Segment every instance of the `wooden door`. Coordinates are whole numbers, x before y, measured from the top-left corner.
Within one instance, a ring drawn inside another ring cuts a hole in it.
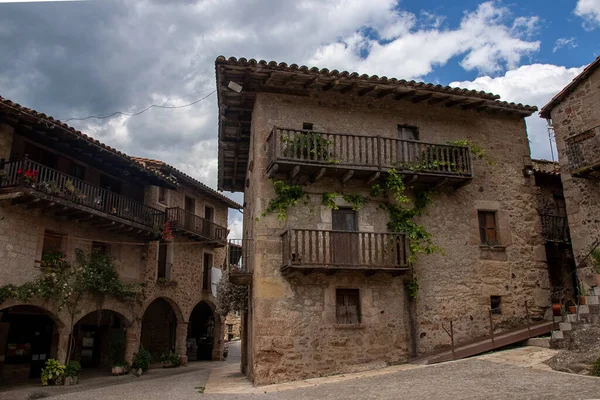
[[[358,265],[358,238],[357,219],[356,212],[350,209],[332,210],[332,228],[334,232],[332,232],[333,260],[335,264],[344,265]]]
[[[188,229],[193,230],[194,228],[195,203],[195,199],[187,196],[185,196],[184,205],[186,213],[185,214],[185,227]]]
[[[213,222],[214,220],[214,211],[213,207],[205,206],[204,216],[205,220],[209,222]],[[215,236],[215,232],[213,232],[213,225],[210,223],[206,223],[205,221],[203,231],[204,235],[210,238],[214,237]]]

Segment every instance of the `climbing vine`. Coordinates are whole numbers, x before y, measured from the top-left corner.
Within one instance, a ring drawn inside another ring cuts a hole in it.
[[[289,207],[295,206],[304,195],[304,192],[301,185],[289,185],[281,180],[273,180],[273,186],[275,193],[275,197],[271,199],[267,208],[263,214],[264,218],[268,213],[277,212],[277,216],[279,220],[286,220]]]
[[[245,312],[248,307],[248,286],[236,285],[230,282],[229,277],[229,272],[226,268],[223,273],[222,277],[217,286],[217,313],[225,317],[229,312],[234,311]]]
[[[481,160],[485,159],[489,165],[493,165],[493,161],[489,157],[485,148],[476,144],[471,141],[467,139],[460,139],[462,140],[450,141],[446,143],[449,145],[468,147],[471,152],[477,159]]]

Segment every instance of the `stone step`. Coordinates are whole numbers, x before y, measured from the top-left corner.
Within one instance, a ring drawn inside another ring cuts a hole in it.
[[[586,305],[582,305],[576,306],[577,308],[577,314],[589,314],[589,307],[586,303]]]
[[[531,338],[527,340],[526,345],[529,346],[534,346],[539,347],[550,348],[551,346],[550,342],[550,338]]]
[[[564,318],[564,322],[570,323],[574,323],[579,322],[579,316],[576,314],[566,314]]]
[[[552,340],[560,340],[564,339],[564,335],[562,331],[558,330],[559,331],[552,331],[551,336]]]
[[[559,324],[559,330],[562,331],[569,331],[573,328],[572,327],[571,323],[567,322],[562,322],[560,323]]]
[[[600,301],[599,296],[595,295],[588,295],[590,296],[585,296],[585,304],[588,305],[596,305],[600,304]]]
[[[563,316],[553,316],[553,322],[558,323],[563,322],[564,319]]]
[[[595,288],[591,288],[590,293],[592,295],[596,296],[600,296],[600,287],[593,287]]]

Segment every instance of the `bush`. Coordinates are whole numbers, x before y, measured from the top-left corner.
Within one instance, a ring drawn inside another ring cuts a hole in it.
[[[42,371],[41,378],[42,385],[46,386],[51,385],[59,385],[63,382],[65,375],[65,371],[66,367],[56,359],[48,359],[46,362],[45,367]]]
[[[594,364],[591,374],[591,375],[595,376],[600,377],[600,358],[598,358]]]
[[[111,330],[109,342],[110,346],[109,351],[109,355],[110,361],[112,366],[121,366],[126,365],[124,358],[125,354],[126,344],[126,339],[123,330],[119,329]]]
[[[161,353],[160,358],[161,363],[165,364],[169,364],[173,366],[178,366],[179,364],[179,358],[175,353],[168,351],[170,352],[165,352]]]
[[[135,353],[133,361],[131,366],[133,370],[142,369],[143,373],[147,371],[152,360],[152,357],[150,352],[140,347],[139,352]]]
[[[66,365],[65,370],[65,376],[68,377],[75,377],[80,375],[81,371],[81,366],[79,362],[77,361],[71,361]]]

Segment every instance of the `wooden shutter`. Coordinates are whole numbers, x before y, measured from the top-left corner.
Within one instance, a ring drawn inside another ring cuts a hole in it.
[[[157,278],[166,278],[166,274],[167,254],[167,243],[161,243],[163,242],[159,243],[158,262],[158,267]]]
[[[359,290],[358,289],[336,289],[336,319],[338,324],[360,324]]]
[[[498,245],[498,237],[496,223],[496,217],[495,212],[483,211],[478,212],[479,222],[480,238],[482,244],[491,245]]]

